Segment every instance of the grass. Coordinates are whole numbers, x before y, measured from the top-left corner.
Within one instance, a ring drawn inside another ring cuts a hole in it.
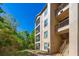
[[[28,49],[24,50],[16,51],[12,52],[0,53],[0,56],[37,56],[38,54],[41,55],[47,55],[47,52],[43,51],[35,50],[29,50]]]
[[[26,51],[22,52],[17,52],[12,55],[16,56],[34,56],[34,54],[27,52],[29,51]]]
[[[4,53],[0,54],[0,56],[36,56],[34,54],[27,52],[29,51],[24,51],[20,52],[16,51],[18,52],[12,52]]]

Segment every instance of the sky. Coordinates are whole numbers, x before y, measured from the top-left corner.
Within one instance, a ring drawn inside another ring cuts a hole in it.
[[[2,5],[2,9],[7,13],[10,14],[15,18],[19,25],[18,25],[16,29],[18,30],[16,31],[25,31],[26,30],[31,33],[34,28],[34,24],[35,16],[42,10],[45,5],[45,3],[5,3]]]

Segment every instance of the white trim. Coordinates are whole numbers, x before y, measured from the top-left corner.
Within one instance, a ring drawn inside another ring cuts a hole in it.
[[[62,10],[63,10],[63,12],[69,8],[69,5],[66,6],[62,9],[59,11],[57,15],[60,15]]]
[[[66,26],[59,28],[58,27],[58,32],[68,29],[69,29],[69,25],[66,25]]]

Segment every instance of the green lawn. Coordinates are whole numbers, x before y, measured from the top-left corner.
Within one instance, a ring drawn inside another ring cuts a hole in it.
[[[43,55],[47,55],[47,52],[38,50],[30,50],[26,49],[24,50],[13,52],[0,53],[0,56],[34,56]]]
[[[0,56],[35,56],[35,55],[27,51],[23,51],[19,52],[18,51],[16,52],[12,52],[4,53],[0,54]]]
[[[27,52],[29,51],[26,51],[22,52],[18,52],[12,54],[15,56],[34,56],[34,54]]]

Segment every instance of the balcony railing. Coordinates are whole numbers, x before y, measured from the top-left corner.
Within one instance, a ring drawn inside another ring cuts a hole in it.
[[[59,23],[57,27],[60,28],[65,26],[69,24],[69,18],[66,18],[66,19]]]
[[[63,3],[59,5],[57,10],[56,11],[56,15],[58,15],[64,11],[62,9],[66,7],[68,4],[69,3]]]

